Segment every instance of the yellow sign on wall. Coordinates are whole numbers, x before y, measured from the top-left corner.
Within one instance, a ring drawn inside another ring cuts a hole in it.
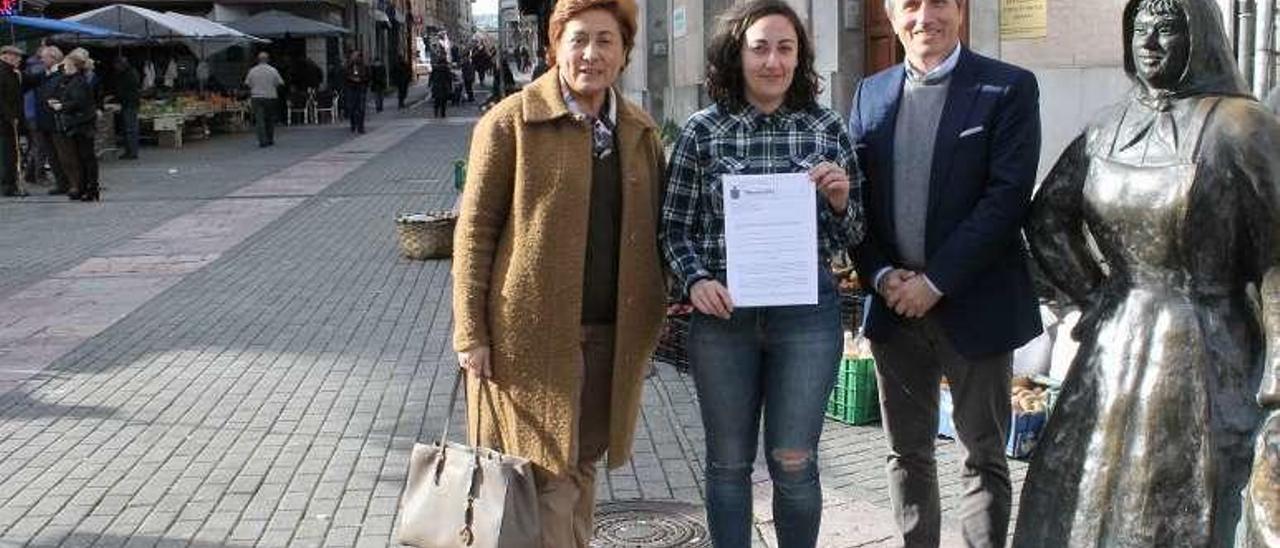
[[[1001,0],[1001,12],[1000,16],[1001,32],[1001,38],[1005,40],[1032,39],[1043,38],[1047,36],[1047,0]]]

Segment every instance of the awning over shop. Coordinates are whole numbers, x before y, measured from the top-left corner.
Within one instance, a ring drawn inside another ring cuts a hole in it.
[[[143,41],[155,43],[181,43],[186,45],[202,59],[238,44],[251,43],[264,43],[269,41],[242,32],[204,18],[172,12],[163,13],[141,7],[124,4],[113,4],[63,19],[67,21],[88,24],[136,36]],[[102,41],[114,43],[130,41],[108,38]]]
[[[75,37],[136,39],[138,37],[91,25],[68,21],[26,16],[12,15],[0,17],[0,39],[11,41],[17,41],[31,39],[56,34],[70,35]]]
[[[338,36],[351,32],[342,27],[303,17],[279,10],[268,10],[254,15],[248,18],[227,23],[229,27],[254,36],[270,38],[295,37],[319,37]]]

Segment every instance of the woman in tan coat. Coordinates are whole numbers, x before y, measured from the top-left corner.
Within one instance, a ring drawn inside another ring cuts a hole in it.
[[[470,423],[487,442],[534,461],[545,547],[586,547],[591,537],[596,462],[607,453],[611,469],[629,460],[645,372],[663,318],[664,288],[656,238],[664,160],[656,126],[644,112],[612,89],[634,43],[636,6],[633,0],[560,0],[550,19],[548,61],[553,68],[517,94],[504,100],[481,120],[473,134],[469,172],[455,236],[454,275],[455,346],[461,366],[471,371],[468,393]]]

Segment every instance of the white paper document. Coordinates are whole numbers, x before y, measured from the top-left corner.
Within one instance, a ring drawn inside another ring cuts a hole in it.
[[[723,180],[728,291],[735,307],[806,305],[817,304],[817,224],[815,187],[806,173],[762,175],[724,175]]]

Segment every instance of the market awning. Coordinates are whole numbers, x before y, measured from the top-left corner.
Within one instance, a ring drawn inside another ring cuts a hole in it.
[[[93,25],[136,36],[145,41],[160,43],[183,43],[199,56],[206,57],[238,44],[269,41],[236,30],[204,18],[172,12],[161,13],[150,9],[124,4],[114,4],[69,17],[63,20]],[[107,42],[117,42],[108,37]]]
[[[91,25],[54,19],[14,15],[0,17],[0,37],[9,41],[20,41],[55,34],[73,35],[79,37],[104,38],[138,38],[134,36]]]
[[[279,10],[268,10],[256,14],[248,18],[226,23],[227,26],[245,33],[261,37],[273,38],[292,37],[317,37],[338,36],[351,32],[342,27],[303,17]]]

